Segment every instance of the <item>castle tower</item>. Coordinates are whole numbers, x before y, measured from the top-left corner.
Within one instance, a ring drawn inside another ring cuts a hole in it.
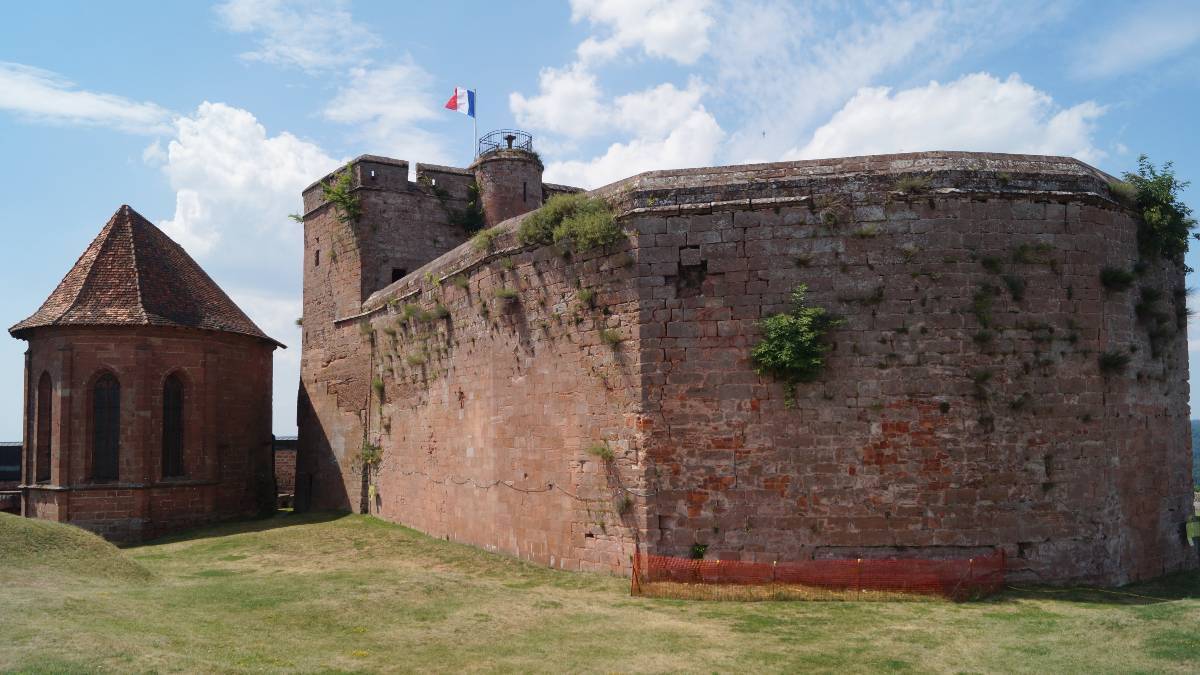
[[[497,130],[486,135],[479,141],[479,154],[470,169],[474,174],[479,190],[486,223],[493,226],[505,220],[539,208],[543,202],[542,174],[544,167],[539,156],[532,149],[532,137],[525,132],[514,130]]]

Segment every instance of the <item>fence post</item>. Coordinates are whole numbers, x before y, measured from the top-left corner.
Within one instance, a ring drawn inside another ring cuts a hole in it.
[[[862,563],[862,558],[858,558],[856,564],[856,591],[861,593],[862,589],[861,577]]]

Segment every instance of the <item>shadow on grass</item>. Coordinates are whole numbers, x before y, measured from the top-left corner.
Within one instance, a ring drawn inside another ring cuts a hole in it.
[[[239,534],[261,532],[294,526],[324,523],[340,519],[352,514],[347,511],[336,511],[295,513],[288,511],[277,511],[270,514],[252,518],[202,526],[193,529],[164,536],[159,538],[121,547],[126,550],[135,550],[140,547],[206,539]]]
[[[1057,587],[1020,584],[1008,585],[1003,593],[994,597],[989,601],[1000,603],[1010,600],[1024,600],[1031,599],[1107,605],[1147,605],[1184,600],[1200,599],[1200,570],[1170,574],[1148,581],[1111,589],[1087,586]]]

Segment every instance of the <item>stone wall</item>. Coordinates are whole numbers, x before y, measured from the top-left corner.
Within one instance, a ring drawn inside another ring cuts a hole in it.
[[[295,447],[281,447],[277,444],[274,450],[274,468],[276,492],[280,494],[294,495],[295,489],[296,465],[296,458],[297,452]]]
[[[301,473],[311,471],[313,506],[358,506],[429,532],[567,569],[622,569],[634,548],[685,556],[699,543],[715,559],[782,560],[814,557],[963,556],[1004,547],[1019,578],[1120,583],[1194,565],[1179,533],[1190,506],[1187,361],[1179,266],[1138,257],[1135,222],[1108,194],[1108,177],[1072,159],[964,153],[920,154],[646,173],[597,191],[615,204],[629,244],[575,258],[517,246],[508,220],[489,252],[462,245],[356,304],[348,302],[313,325],[306,277],[306,338],[301,397]],[[749,357],[762,318],[784,309],[798,284],[808,285],[810,302],[841,315],[822,377],[797,388],[795,407],[787,407],[782,385],[755,373]],[[1133,289],[1112,292],[1099,283],[1106,266],[1139,271]],[[382,447],[382,464],[365,468],[359,460],[363,443]],[[1100,370],[1101,353],[1124,354],[1130,362],[1117,372]],[[612,462],[587,451],[607,446]]]
[[[31,336],[27,360],[28,380],[36,384],[44,371],[53,381],[51,441],[53,463],[49,482],[35,483],[32,453],[26,453],[24,515],[70,522],[118,541],[138,541],[202,523],[251,515],[272,504],[270,473],[272,346],[260,339],[206,331],[147,327],[118,329],[90,328],[39,329]],[[119,480],[100,482],[91,479],[91,385],[105,372],[113,373],[122,387]],[[162,477],[163,381],[174,372],[184,380],[184,477]],[[30,439],[34,433],[34,415],[28,415]],[[26,400],[37,400],[31,391]]]

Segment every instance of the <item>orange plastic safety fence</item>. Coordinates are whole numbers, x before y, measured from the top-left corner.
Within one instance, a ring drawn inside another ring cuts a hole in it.
[[[632,594],[653,597],[696,599],[761,600],[779,599],[848,600],[937,599],[965,600],[982,597],[996,592],[1004,586],[1006,560],[1003,550],[989,556],[955,560],[893,559],[811,560],[775,563],[686,559],[644,554],[635,555],[632,564]]]

